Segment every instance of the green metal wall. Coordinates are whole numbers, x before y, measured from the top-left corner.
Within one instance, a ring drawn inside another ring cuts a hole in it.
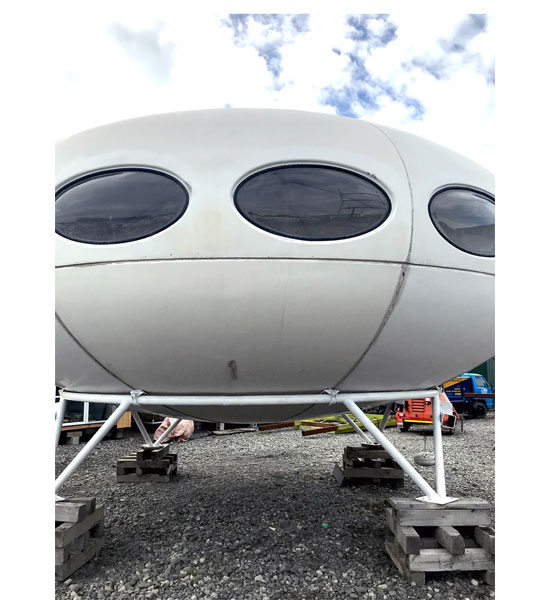
[[[491,385],[494,391],[495,387],[495,359],[494,357],[469,371],[473,373],[478,373],[484,376]]]

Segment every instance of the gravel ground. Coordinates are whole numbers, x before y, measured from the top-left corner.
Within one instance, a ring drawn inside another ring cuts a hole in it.
[[[494,598],[494,590],[473,573],[427,574],[425,587],[407,584],[384,551],[384,509],[387,496],[418,497],[421,493],[406,476],[404,488],[394,490],[380,485],[338,488],[332,477],[333,462],[340,462],[344,446],[361,444],[358,434],[303,436],[291,429],[217,436],[198,430],[187,444],[171,444],[171,452],[178,452],[178,474],[172,482],[152,484],[116,483],[116,460],[141,446],[142,440],[138,433],[130,432],[124,440],[105,440],[58,492],[64,496],[97,496],[97,502],[105,504],[105,544],[99,555],[64,582],[56,584],[56,598],[61,599],[191,599],[245,600],[260,599],[421,599],[446,600]],[[494,412],[483,420],[465,420],[463,433],[443,437],[448,496],[484,498],[494,503]],[[386,434],[412,463],[413,455],[433,447],[429,426],[419,426],[404,434],[391,427]],[[55,463],[58,474],[82,446],[59,446]],[[430,483],[433,479],[433,467],[417,467]]]

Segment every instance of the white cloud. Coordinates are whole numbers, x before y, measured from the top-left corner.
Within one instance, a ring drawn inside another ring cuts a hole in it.
[[[468,38],[470,30],[463,13],[435,13],[428,18],[414,13],[390,15],[390,21],[396,25],[395,39],[377,47],[370,45],[370,35],[382,36],[388,25],[381,19],[369,20],[367,44],[356,29],[355,39],[349,38],[350,28],[343,14],[316,12],[309,15],[309,30],[298,33],[290,18],[281,19],[278,27],[249,18],[247,39],[236,45],[231,28],[222,24],[227,15],[183,11],[178,3],[147,4],[122,2],[109,4],[99,3],[82,19],[78,3],[68,3],[62,12],[57,32],[55,127],[58,138],[103,123],[145,114],[179,110],[231,106],[279,107],[335,113],[337,108],[323,103],[323,89],[356,91],[359,87],[375,96],[379,109],[373,110],[350,95],[350,107],[360,117],[411,131],[459,151],[492,168],[493,164],[494,119],[493,114],[494,89],[484,77],[494,62],[492,19],[488,21],[487,30],[471,39],[466,53],[451,53],[441,42],[453,38],[461,25],[461,36]],[[413,119],[416,109],[403,103],[403,97],[389,97],[396,92],[420,102],[424,108],[422,121]],[[358,66],[352,75],[348,53],[353,53],[372,78],[360,84]],[[438,79],[426,69],[444,68],[445,76]],[[415,67],[411,62],[415,56],[418,60]]]
[[[302,94],[317,106],[322,87],[344,84],[347,79],[347,75],[345,71],[348,60],[344,55],[335,53],[332,49],[341,45],[345,35],[344,19],[338,20],[334,18],[330,19],[315,15],[310,18],[310,31],[295,39],[293,43],[285,46],[281,49],[283,70],[281,81],[295,89],[293,94],[288,88],[281,94],[294,97]]]
[[[473,38],[464,53],[451,53],[445,49],[445,41],[453,39],[459,26],[465,24],[466,14],[437,16],[437,26],[430,20],[399,16],[390,18],[397,26],[396,37],[386,45],[371,50],[365,42],[356,44],[353,49],[355,55],[360,56],[367,71],[376,80],[392,89],[420,102],[425,110],[421,120],[415,119],[415,110],[383,94],[375,96],[380,108],[375,110],[356,104],[352,107],[361,118],[403,129],[430,139],[466,155],[490,168],[494,167],[494,87],[487,82],[485,70],[489,69],[494,61],[494,49],[491,42],[492,20],[488,21],[488,31]],[[347,85],[353,85],[352,79],[348,76]],[[414,66],[413,59],[418,59],[418,66]],[[445,76],[436,77],[438,71]]]

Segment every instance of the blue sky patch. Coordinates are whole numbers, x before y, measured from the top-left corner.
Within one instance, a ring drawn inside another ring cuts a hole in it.
[[[391,22],[389,15],[382,14],[372,15],[366,15],[351,15],[347,17],[347,23],[351,28],[347,35],[351,39],[357,42],[365,42],[368,46],[372,48],[386,45],[396,39],[397,26]],[[379,26],[375,28],[372,25],[375,20]],[[380,28],[380,24],[382,24],[382,30],[377,32]]]
[[[286,44],[292,43],[296,36],[309,31],[309,15],[305,14],[288,15],[284,14],[231,14],[222,23],[233,30],[233,41],[238,47],[253,46],[261,57],[265,60],[266,66],[273,79],[274,89],[280,89],[284,86],[280,82],[282,56],[279,49]],[[254,38],[249,38],[249,19],[266,27],[265,31]]]

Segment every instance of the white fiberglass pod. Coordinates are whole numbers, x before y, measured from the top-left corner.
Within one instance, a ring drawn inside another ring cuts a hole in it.
[[[493,306],[494,260],[490,237],[495,235],[486,213],[477,234],[470,235],[469,228],[480,225],[468,210],[454,218],[457,205],[488,204],[494,220],[493,180],[491,174],[461,156],[414,136],[354,119],[294,111],[227,109],[158,115],[116,123],[78,134],[60,143],[57,149],[56,239],[57,385],[74,392],[121,393],[136,388],[155,395],[243,395],[317,393],[328,387],[346,391],[381,391],[423,389],[438,384],[494,355]],[[291,417],[287,410],[273,408],[240,417],[257,421]],[[211,408],[195,417],[230,421]]]

